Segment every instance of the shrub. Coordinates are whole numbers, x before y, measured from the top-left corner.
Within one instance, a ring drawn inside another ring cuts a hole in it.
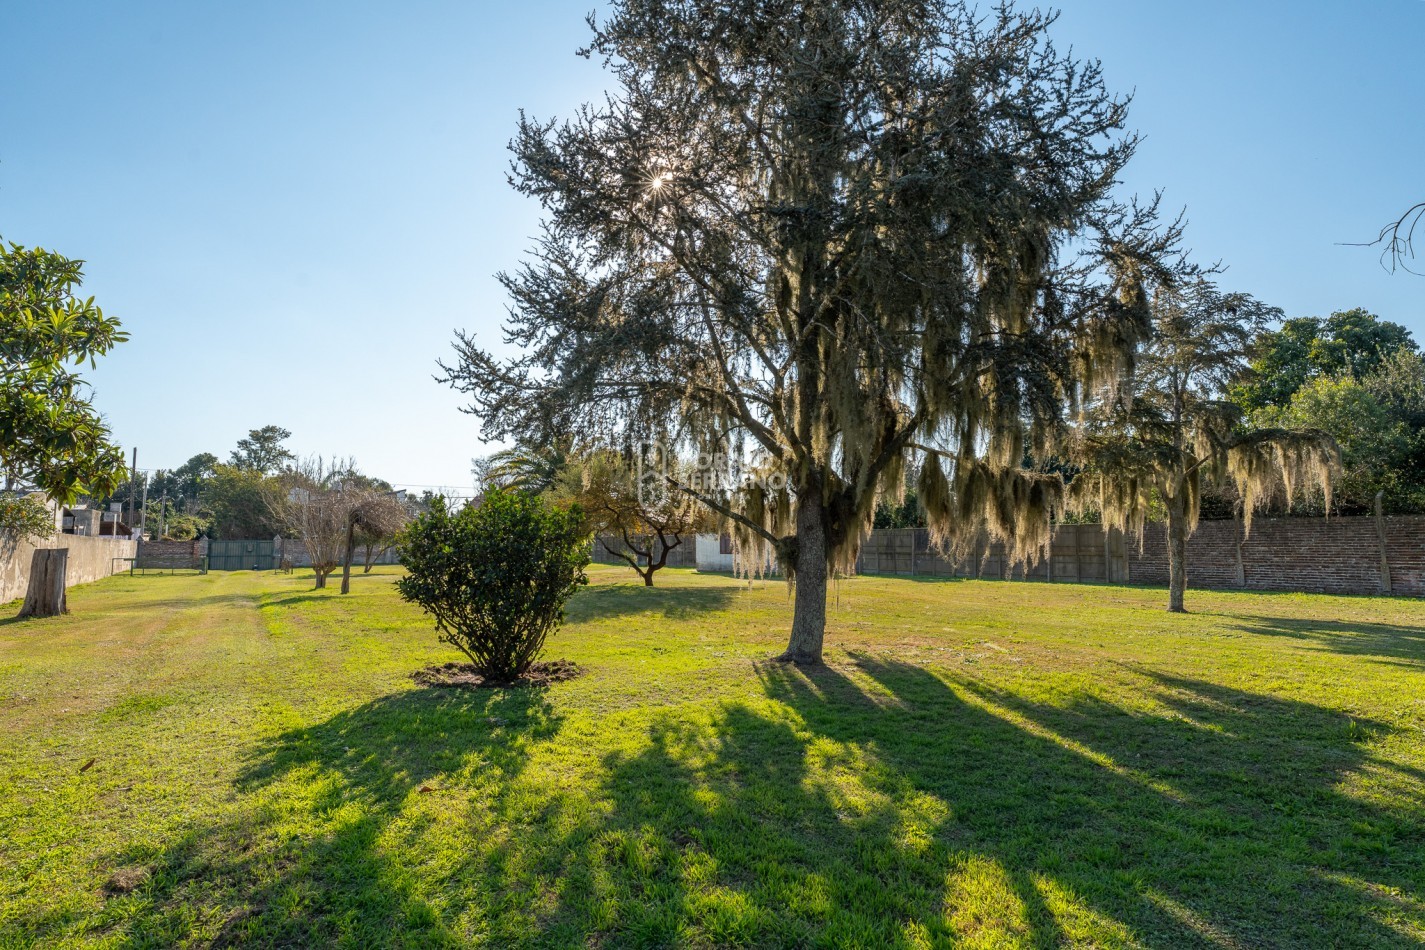
[[[39,498],[0,491],[0,541],[14,542],[46,539],[55,532],[55,514]]]
[[[435,618],[439,638],[464,652],[483,676],[492,681],[511,682],[526,672],[542,653],[546,639],[563,621],[563,606],[579,586],[588,582],[583,570],[589,561],[589,545],[578,510],[560,511],[538,497],[514,491],[491,491],[481,504],[450,512],[440,497],[403,532],[398,547],[408,574],[397,582],[402,598],[417,604]]]

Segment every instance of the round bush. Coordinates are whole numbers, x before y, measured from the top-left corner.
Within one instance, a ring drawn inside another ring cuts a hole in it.
[[[588,541],[578,509],[564,511],[535,496],[514,491],[490,491],[480,503],[451,512],[439,498],[403,532],[398,546],[407,574],[396,583],[403,598],[420,606],[435,618],[439,638],[464,652],[483,676],[495,682],[511,682],[522,676],[541,655],[548,636],[562,623],[564,605],[579,586],[588,582],[583,570],[590,561]]]

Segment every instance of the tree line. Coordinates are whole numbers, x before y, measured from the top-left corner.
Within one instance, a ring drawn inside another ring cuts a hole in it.
[[[429,502],[429,494],[408,498],[383,479],[363,474],[354,459],[300,458],[286,446],[291,431],[274,424],[249,431],[223,461],[211,452],[198,453],[174,469],[137,474],[112,494],[94,500],[101,508],[116,503],[127,511],[143,504],[145,532],[154,539],[190,540],[202,536],[218,540],[289,538],[302,538],[303,512],[292,499],[324,498],[324,490],[340,485],[349,493],[359,491],[375,495],[402,496],[404,505],[416,511]],[[390,547],[390,538],[371,539],[361,536],[368,556],[378,556]]]

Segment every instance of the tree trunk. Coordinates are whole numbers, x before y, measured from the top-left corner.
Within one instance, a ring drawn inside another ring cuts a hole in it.
[[[798,503],[794,586],[794,611],[791,635],[787,651],[777,659],[801,665],[820,665],[822,658],[826,613],[827,567],[826,529],[824,510],[819,494],[814,488]]]
[[[315,588],[322,589],[326,587],[326,574],[318,570],[316,573],[316,577]]]
[[[1167,498],[1167,546],[1169,581],[1169,612],[1185,613],[1184,596],[1186,582],[1186,542],[1187,520],[1185,501],[1182,496]]]
[[[59,616],[68,612],[65,593],[66,589],[67,549],[36,549],[33,553],[26,597],[19,614],[19,618]]]
[[[344,595],[349,593],[350,585],[350,575],[353,551],[355,516],[353,514],[348,516],[348,525],[346,534],[345,551],[343,561],[343,572],[340,593]]]

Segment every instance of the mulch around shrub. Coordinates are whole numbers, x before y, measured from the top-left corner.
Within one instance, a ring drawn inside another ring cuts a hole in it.
[[[487,688],[539,687],[572,679],[582,674],[583,670],[571,660],[554,660],[545,662],[536,662],[525,674],[513,681],[489,681],[469,662],[451,662],[418,670],[411,677],[419,684],[428,686],[472,689]]]

